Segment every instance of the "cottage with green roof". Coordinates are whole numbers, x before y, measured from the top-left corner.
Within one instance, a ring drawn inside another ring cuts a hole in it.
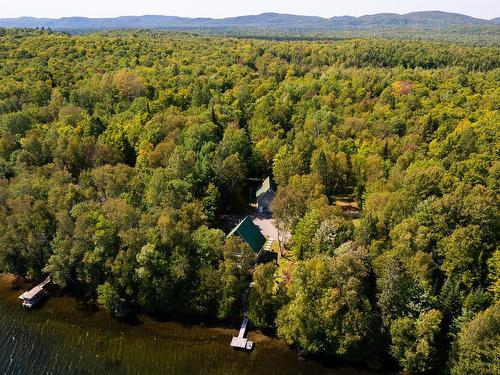
[[[253,252],[258,256],[266,243],[266,239],[257,226],[253,222],[249,216],[246,216],[228,235],[227,237],[230,237],[234,235],[239,237],[245,242],[249,245]]]
[[[270,205],[275,196],[275,190],[272,182],[270,177],[267,177],[257,191],[256,194],[257,207],[259,212],[271,211]]]

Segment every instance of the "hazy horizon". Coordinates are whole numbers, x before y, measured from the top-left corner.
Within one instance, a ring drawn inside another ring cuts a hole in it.
[[[265,0],[255,0],[251,2],[236,2],[229,0],[215,0],[207,2],[201,0],[169,1],[143,0],[139,2],[132,0],[113,1],[89,0],[85,3],[85,10],[75,4],[76,3],[60,0],[45,1],[27,0],[21,2],[5,4],[2,9],[0,18],[34,17],[41,18],[83,17],[94,18],[102,18],[126,16],[160,15],[199,18],[222,18],[269,13],[283,13],[296,15],[317,16],[325,18],[348,15],[358,17],[364,15],[380,13],[392,13],[403,14],[422,11],[439,11],[464,14],[473,17],[485,19],[492,19],[500,16],[500,2],[489,0],[478,0],[473,3],[465,0],[444,0],[439,3],[439,8],[436,9],[436,2],[428,0],[420,1],[410,1],[403,3],[390,0],[382,0],[375,3],[368,0],[358,0],[343,4],[329,3],[325,4],[323,0],[310,0],[306,2],[295,0],[277,0],[273,1]]]

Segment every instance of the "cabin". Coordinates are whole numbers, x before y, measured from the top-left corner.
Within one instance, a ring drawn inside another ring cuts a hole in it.
[[[256,195],[256,199],[258,212],[262,212],[271,211],[271,207],[270,206],[276,194],[274,185],[272,182],[270,177],[267,177],[260,186],[257,190]]]
[[[19,298],[23,301],[22,304],[25,308],[31,309],[33,307],[43,299],[45,295],[44,287],[50,282],[50,275],[41,283],[30,290],[22,294]]]
[[[248,216],[246,216],[228,235],[227,237],[236,236],[240,237],[243,241],[247,243],[256,256],[258,258],[266,242],[266,239],[257,226],[253,223],[252,219]]]

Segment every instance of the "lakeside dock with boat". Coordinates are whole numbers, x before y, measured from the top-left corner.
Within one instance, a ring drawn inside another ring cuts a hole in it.
[[[249,321],[247,315],[247,300],[250,289],[252,284],[248,287],[243,294],[242,303],[243,301],[243,319],[240,328],[238,336],[232,338],[230,345],[231,347],[236,349],[251,350],[253,349],[253,342],[249,340],[245,336],[246,331]]]
[[[22,294],[19,298],[23,301],[22,304],[25,308],[30,309],[40,302],[44,298],[45,294],[44,287],[52,281],[49,275],[45,280],[30,290]]]

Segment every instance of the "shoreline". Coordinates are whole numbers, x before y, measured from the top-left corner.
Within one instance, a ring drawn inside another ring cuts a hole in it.
[[[299,360],[296,349],[290,347],[281,339],[268,336],[258,330],[248,331],[248,337],[256,344],[254,351],[246,352],[234,350],[229,345],[232,337],[238,333],[238,327],[208,326],[202,322],[166,320],[159,320],[146,314],[140,314],[134,323],[120,321],[112,317],[102,309],[89,309],[82,300],[64,293],[50,296],[31,311],[24,310],[18,300],[22,290],[12,283],[17,279],[12,275],[0,273],[0,311],[6,321],[3,327],[0,316],[0,342],[2,342],[2,330],[9,328],[14,320],[16,328],[16,332],[5,332],[4,342],[11,337],[20,340],[17,336],[31,332],[27,339],[31,348],[33,338],[44,343],[49,342],[48,349],[39,349],[43,352],[49,350],[45,356],[68,356],[67,362],[72,364],[81,360],[81,352],[100,358],[95,364],[100,367],[100,362],[117,362],[117,373],[161,373],[161,365],[181,370],[172,373],[198,373],[206,361],[210,362],[210,373],[285,373],[296,374],[308,373],[350,375],[375,374],[364,368],[325,357]],[[266,372],[271,362],[275,371]],[[18,355],[24,359],[24,353],[18,352],[10,355]],[[53,367],[47,367],[47,371],[53,371]],[[5,359],[0,353],[0,362]],[[10,349],[0,347],[0,351]]]
[[[196,327],[211,330],[223,334],[231,335],[236,332],[237,333],[239,328],[231,328],[232,322],[230,321],[202,320],[195,317],[188,317],[176,319],[175,316],[166,316],[150,314],[143,312],[137,313],[133,320],[121,319],[112,316],[97,304],[94,304],[92,310],[81,308],[80,311],[90,318],[94,315],[104,315],[114,322],[132,327],[144,325],[149,322],[153,322],[159,324],[178,324],[187,327]],[[0,295],[5,296],[6,293],[8,298],[17,301],[17,294],[22,294],[24,288],[28,289],[35,282],[24,282],[13,274],[5,273],[0,273]],[[42,310],[46,302],[50,299],[62,299],[70,301],[80,307],[87,305],[87,301],[69,292],[57,288],[56,294],[48,292],[48,296],[39,308],[35,308],[33,311]],[[249,332],[256,342],[272,341],[274,340],[283,342],[278,338],[265,335],[260,330],[256,329]],[[235,324],[239,321],[235,319]]]
[[[239,320],[229,321],[218,321],[215,319],[202,320],[195,317],[169,316],[156,315],[143,312],[136,314],[132,320],[120,319],[112,316],[106,311],[96,304],[90,308],[86,301],[71,293],[58,289],[56,294],[48,292],[48,297],[37,307],[33,308],[33,313],[43,310],[46,304],[52,299],[58,302],[65,301],[65,304],[70,304],[86,318],[91,319],[95,318],[109,320],[114,324],[121,325],[131,328],[143,327],[146,330],[152,326],[162,325],[166,328],[177,325],[187,329],[203,329],[213,333],[227,336],[228,340],[228,347],[232,336],[236,335],[239,330]],[[10,301],[17,303],[18,294],[21,295],[25,287],[28,288],[35,282],[26,282],[12,274],[6,273],[0,273],[0,296],[4,297],[7,295]],[[248,331],[248,335],[254,343],[263,343],[282,348],[280,349],[293,350],[282,339],[264,334],[261,330],[255,328]]]

